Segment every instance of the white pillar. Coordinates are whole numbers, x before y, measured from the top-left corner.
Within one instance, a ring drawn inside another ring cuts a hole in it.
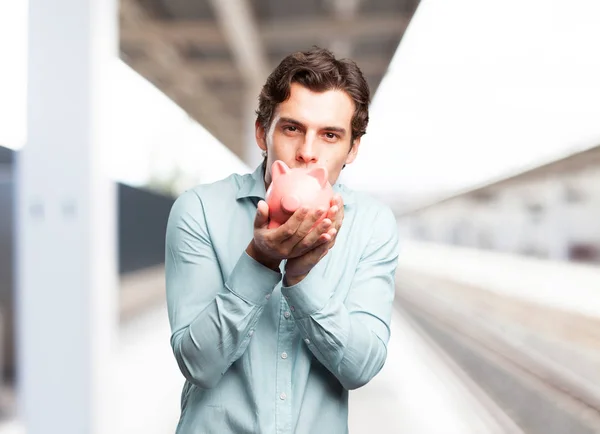
[[[117,294],[116,203],[115,185],[107,176],[108,148],[101,138],[105,135],[108,94],[108,71],[117,55],[117,0],[29,0],[28,41],[29,45],[28,70],[27,142],[17,161],[17,254],[18,376],[19,414],[28,434],[55,433],[67,434],[112,433],[109,425],[115,418],[108,405],[111,401],[112,353],[117,324],[116,298]]]

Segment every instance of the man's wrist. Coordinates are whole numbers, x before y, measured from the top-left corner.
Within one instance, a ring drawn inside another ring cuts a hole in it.
[[[265,266],[275,271],[281,271],[279,269],[281,261],[276,259],[270,258],[262,253],[257,247],[253,239],[249,244],[246,250],[246,253],[255,260]]]
[[[307,274],[300,275],[296,276],[290,276],[286,273],[284,276],[284,286],[290,287],[296,285],[306,278]]]
[[[327,303],[335,289],[332,285],[328,284],[320,273],[315,273],[313,269],[307,273],[301,282],[296,283],[296,286],[285,284],[285,273],[284,276],[284,282],[282,282],[281,291],[284,296],[288,305],[293,313],[295,319],[302,319],[312,315],[322,310]],[[290,284],[295,282],[286,282]]]

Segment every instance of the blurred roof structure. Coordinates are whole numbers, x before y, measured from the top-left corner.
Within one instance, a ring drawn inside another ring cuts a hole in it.
[[[600,145],[593,145],[585,149],[567,153],[559,157],[552,158],[548,160],[497,178],[485,182],[479,185],[467,188],[449,195],[432,199],[421,203],[405,205],[398,215],[406,215],[422,211],[443,203],[459,198],[469,197],[476,200],[488,197],[488,194],[497,189],[521,183],[541,180],[550,180],[559,176],[583,172],[589,170],[600,171]]]
[[[337,57],[349,57],[355,60],[363,71],[374,95],[420,0],[143,0],[120,0],[120,57],[137,72],[151,82],[244,161],[248,162],[247,151],[255,107],[260,89],[270,71],[290,52],[308,49],[314,45],[331,49]]]

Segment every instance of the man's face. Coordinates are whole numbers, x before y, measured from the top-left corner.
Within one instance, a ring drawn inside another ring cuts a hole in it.
[[[361,140],[357,138],[351,148],[351,122],[355,107],[351,97],[342,90],[331,90],[320,93],[314,92],[294,82],[291,86],[290,98],[278,105],[268,131],[265,131],[257,122],[256,127],[256,137],[259,147],[268,153],[267,167],[265,181],[268,186],[271,181],[270,167],[275,160],[281,160],[291,168],[303,167],[322,166],[328,170],[330,184],[335,183],[344,165],[354,161]]]

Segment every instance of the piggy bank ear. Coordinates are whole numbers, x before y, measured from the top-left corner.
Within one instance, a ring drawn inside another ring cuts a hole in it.
[[[284,174],[289,172],[289,168],[284,162],[280,160],[276,160],[272,165],[271,170],[272,180],[276,179],[280,176]]]
[[[315,168],[310,170],[307,175],[309,175],[317,179],[322,188],[326,186],[328,176],[327,169],[326,169],[322,167],[318,167],[320,168]]]

